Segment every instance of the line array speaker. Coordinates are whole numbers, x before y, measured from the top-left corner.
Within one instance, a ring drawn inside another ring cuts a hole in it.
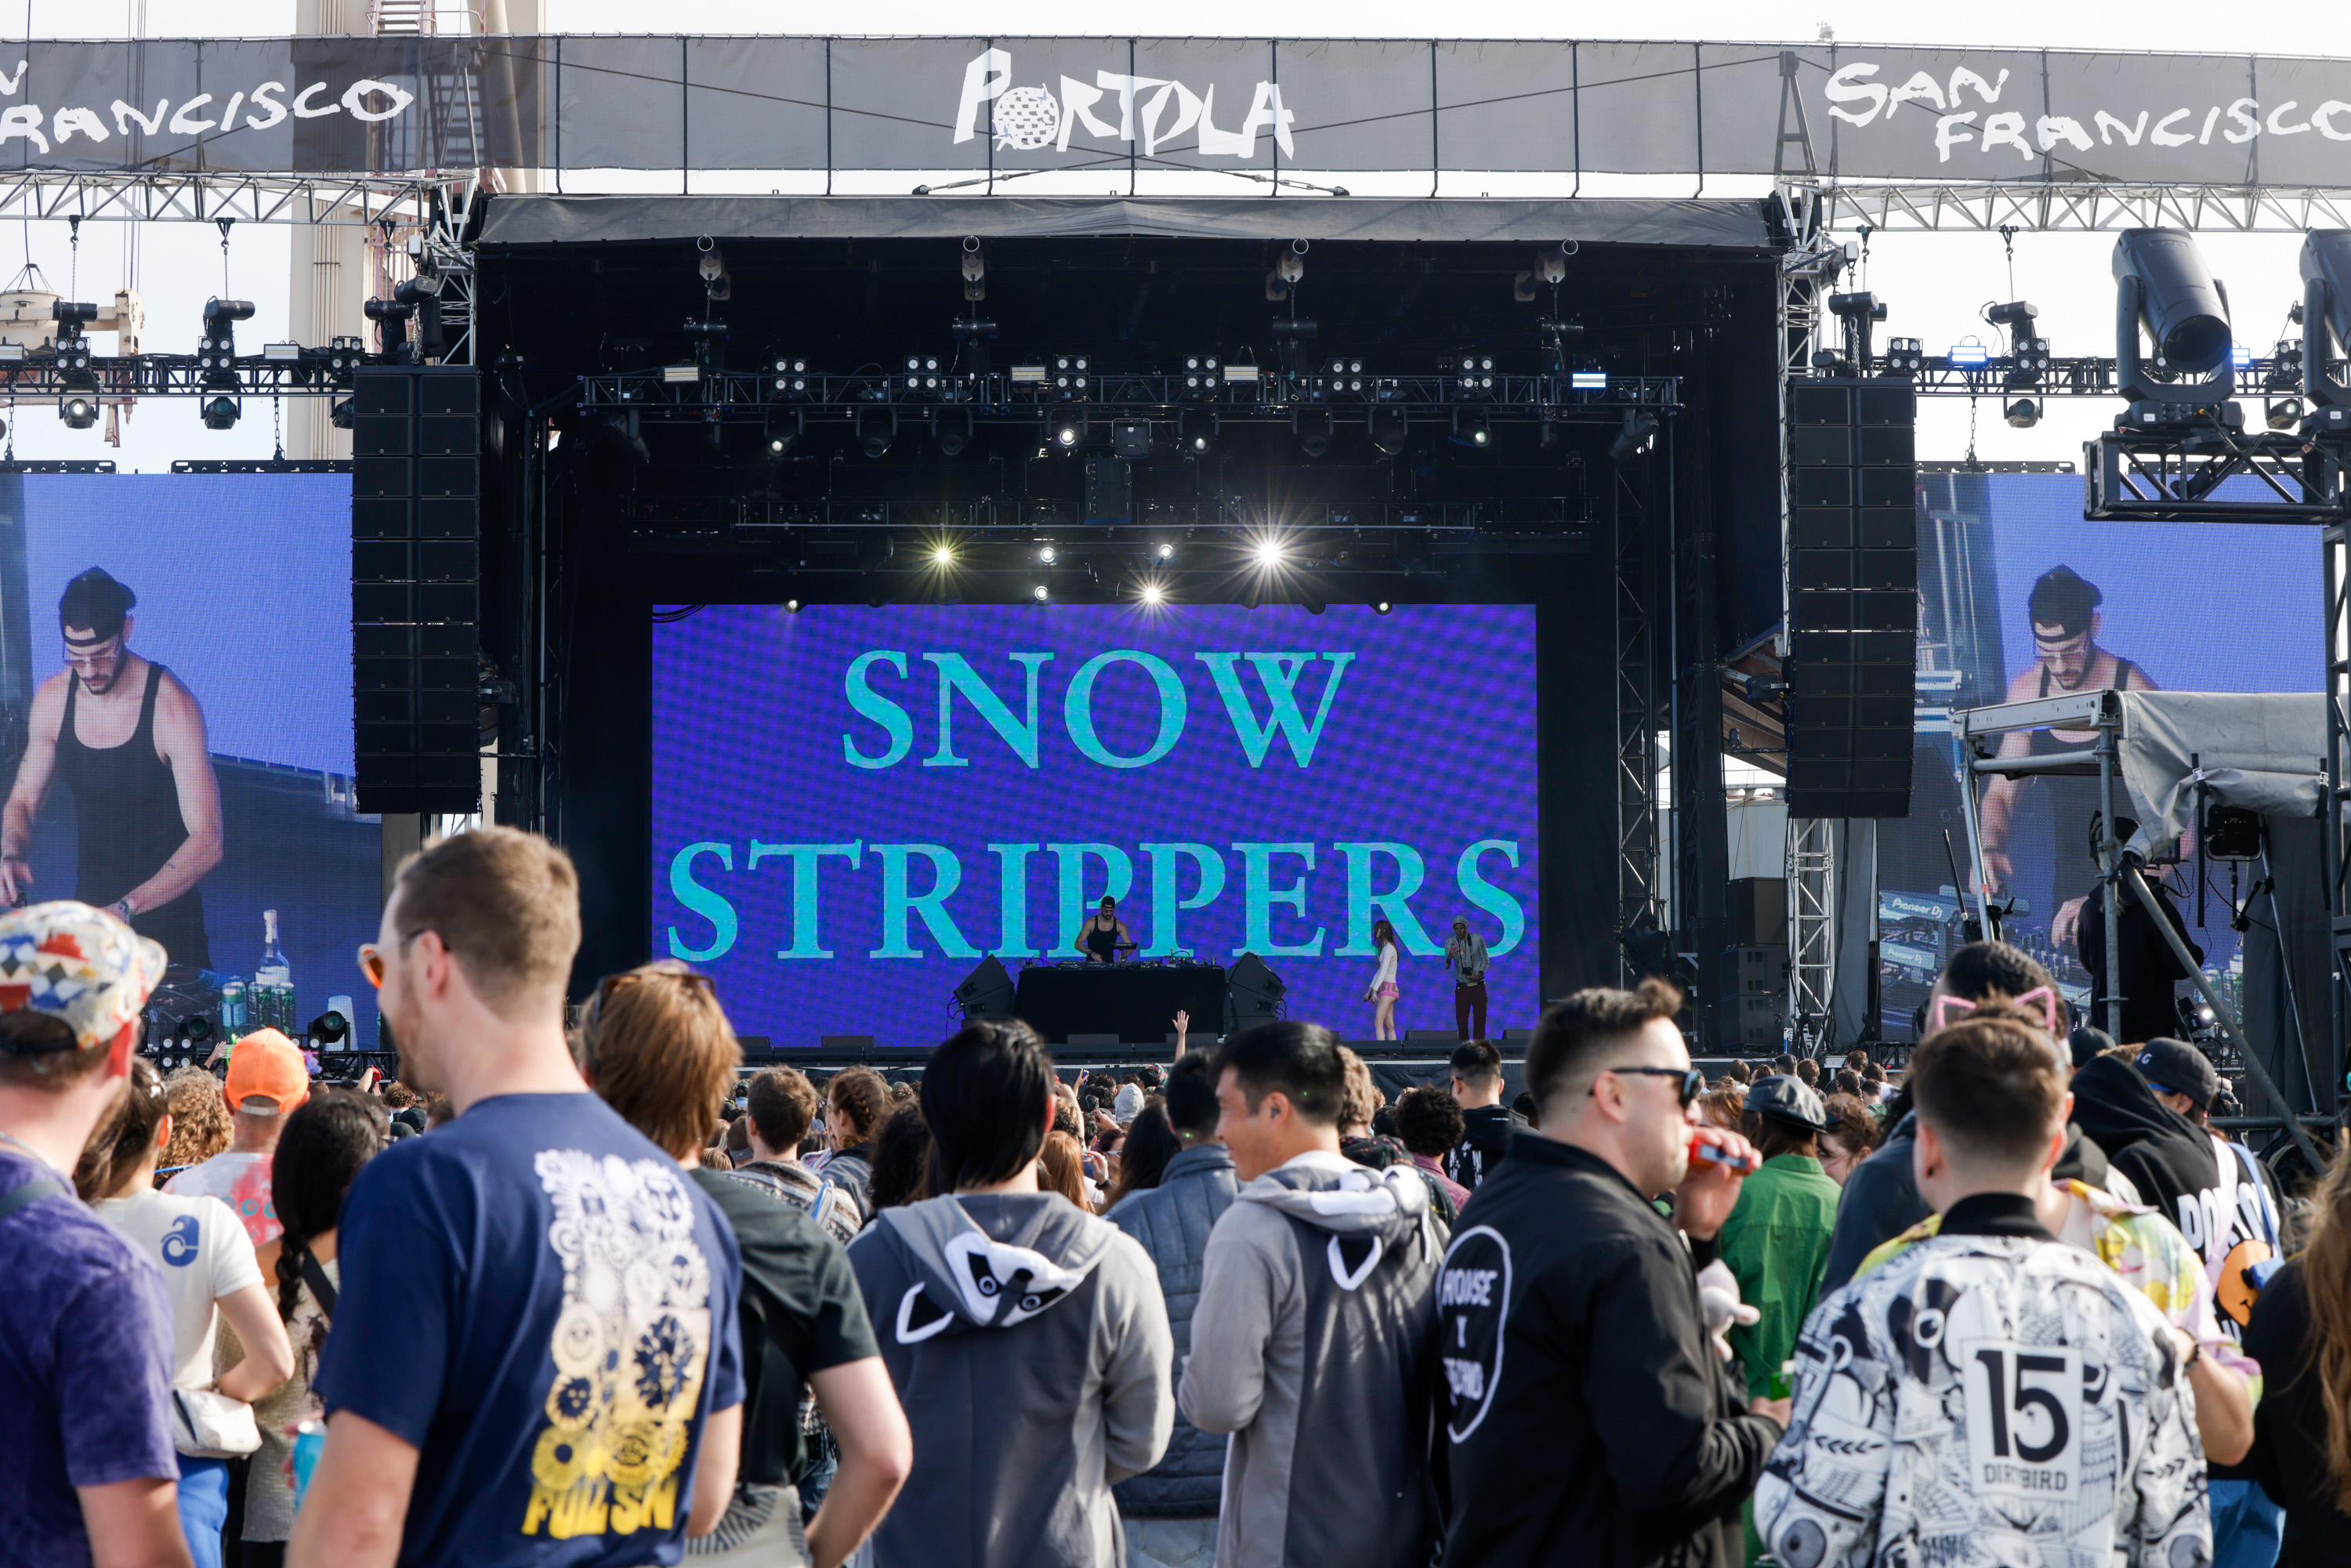
[[[466,813],[477,809],[480,791],[478,622],[480,466],[479,381],[472,366],[387,366],[357,371],[353,392],[352,588],[357,789],[359,810],[371,813]]]
[[[1911,779],[1917,600],[1915,431],[1917,393],[1909,382],[1884,380],[1813,380],[1792,386],[1791,668],[1788,705],[1788,805],[1792,816],[1824,818],[1900,818],[1907,815]]]

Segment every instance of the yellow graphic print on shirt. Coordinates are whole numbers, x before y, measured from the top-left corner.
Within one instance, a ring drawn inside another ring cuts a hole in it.
[[[538,1152],[534,1167],[555,1209],[548,1239],[565,1266],[564,1303],[549,1345],[554,1375],[532,1460],[533,1489],[520,1531],[558,1539],[674,1528],[679,1479],[712,1348],[709,1266],[695,1238],[695,1208],[678,1168],[660,1162],[593,1155],[574,1149]]]

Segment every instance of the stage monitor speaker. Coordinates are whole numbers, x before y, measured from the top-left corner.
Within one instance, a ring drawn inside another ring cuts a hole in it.
[[[1238,1029],[1280,1018],[1285,986],[1279,977],[1254,953],[1245,953],[1227,970],[1226,1035]]]
[[[470,813],[479,806],[481,780],[479,630],[480,380],[471,366],[401,365],[360,368],[353,385],[352,539],[353,704],[358,808],[367,813]]]
[[[1820,379],[1791,387],[1789,582],[1788,809],[1792,816],[1810,818],[1901,818],[1908,813],[1913,749],[1915,664],[1917,622],[1916,390],[1907,380]]]
[[[1013,1012],[1015,988],[1012,979],[998,957],[986,956],[956,988],[954,995],[965,1019],[1010,1017]]]

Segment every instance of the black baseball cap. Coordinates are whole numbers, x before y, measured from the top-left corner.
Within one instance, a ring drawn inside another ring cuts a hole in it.
[[[1749,1089],[1744,1103],[1745,1109],[1817,1134],[1828,1130],[1829,1121],[1822,1095],[1792,1075],[1772,1074],[1756,1081]]]
[[[2078,1071],[2105,1051],[2111,1050],[2116,1042],[2103,1030],[2085,1024],[2074,1029],[2070,1037],[2070,1053],[2074,1070]]]
[[[2220,1089],[2220,1075],[2207,1057],[2192,1046],[2177,1040],[2159,1038],[2146,1042],[2134,1060],[2140,1073],[2157,1091],[2186,1094],[2198,1107],[2209,1107]]]

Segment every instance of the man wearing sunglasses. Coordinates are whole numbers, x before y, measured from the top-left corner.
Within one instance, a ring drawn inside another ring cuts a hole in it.
[[[1713,1261],[1713,1240],[1736,1202],[1752,1147],[1736,1132],[1692,1125],[1687,1106],[1704,1086],[1674,1021],[1683,999],[1672,986],[1652,977],[1634,992],[1593,988],[1548,1009],[1528,1050],[1524,1078],[1539,1115],[1473,1194],[1438,1274],[1438,1355],[1442,1357],[1454,1497],[1445,1559],[1494,1568],[1538,1564],[1646,1565],[1665,1562],[1732,1568],[1744,1555],[1740,1513],[1788,1418],[1786,1399],[1748,1400],[1710,1328],[1697,1271]],[[1652,1201],[1670,1197],[1672,1219]],[[1732,1163],[1693,1157],[1698,1147]]]

